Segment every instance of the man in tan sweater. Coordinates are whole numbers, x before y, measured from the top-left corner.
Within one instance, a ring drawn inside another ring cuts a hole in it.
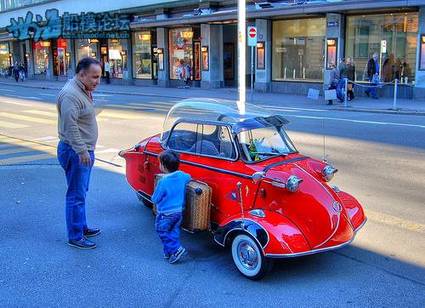
[[[101,72],[101,64],[93,58],[84,58],[78,62],[75,77],[67,83],[59,93],[57,105],[58,115],[58,126],[59,142],[57,152],[58,159],[65,172],[68,188],[66,194],[66,219],[69,245],[81,249],[90,249],[95,248],[96,244],[86,238],[100,234],[100,229],[92,229],[87,227],[85,208],[86,193],[88,189],[91,170],[95,161],[94,152],[98,136],[98,131],[92,93],[100,82]]]

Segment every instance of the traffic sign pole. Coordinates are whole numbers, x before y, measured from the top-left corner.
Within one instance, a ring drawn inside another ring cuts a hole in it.
[[[248,37],[248,44],[251,48],[251,60],[250,81],[251,79],[250,86],[250,102],[254,101],[253,100],[254,84],[254,61],[255,63],[254,54],[254,48],[256,47],[257,41],[257,31],[256,27],[252,26],[247,27]]]
[[[238,76],[239,94],[238,109],[241,114],[245,114],[246,89],[246,27],[246,0],[238,0],[238,52]]]

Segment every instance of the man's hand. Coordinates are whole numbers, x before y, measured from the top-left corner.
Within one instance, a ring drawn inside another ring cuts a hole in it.
[[[79,158],[80,164],[87,166],[90,166],[91,162],[91,159],[89,154],[88,151],[84,151],[84,152],[79,153]]]

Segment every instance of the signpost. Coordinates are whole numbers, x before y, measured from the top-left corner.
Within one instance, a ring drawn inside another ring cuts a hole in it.
[[[246,0],[238,0],[238,61],[238,76],[239,94],[238,109],[241,114],[245,114],[246,87],[245,73],[246,71],[246,31]]]
[[[253,78],[254,64],[254,48],[257,44],[257,31],[256,27],[252,26],[247,27],[248,37],[248,44],[251,48],[251,60],[250,81],[251,79],[250,86],[250,101],[252,104],[253,98],[253,92],[254,82]]]

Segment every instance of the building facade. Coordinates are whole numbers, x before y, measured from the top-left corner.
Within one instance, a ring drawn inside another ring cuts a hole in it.
[[[111,82],[140,85],[156,85],[160,87],[175,87],[181,85],[181,66],[189,66],[190,84],[195,87],[212,88],[237,86],[237,1],[195,1],[191,0],[171,1],[162,0],[94,1],[95,6],[88,8],[85,0],[33,1],[5,0],[0,2],[0,72],[5,74],[13,63],[21,63],[26,69],[29,78],[54,80],[67,79],[74,74],[76,63],[83,57],[90,56],[110,65]],[[254,66],[250,61],[250,50],[247,49],[247,73],[254,75],[254,86],[257,91],[306,94],[309,88],[323,89],[332,66],[340,63],[341,59],[350,57],[355,65],[355,82],[367,82],[367,62],[375,52],[379,54],[379,70],[381,81],[389,84],[380,89],[382,95],[392,95],[393,88],[391,84],[396,78],[400,84],[399,91],[404,98],[425,98],[425,2],[421,0],[404,1],[392,0],[271,1],[247,1],[247,24],[257,27],[257,43],[254,54]],[[251,83],[248,74],[247,83]]]

